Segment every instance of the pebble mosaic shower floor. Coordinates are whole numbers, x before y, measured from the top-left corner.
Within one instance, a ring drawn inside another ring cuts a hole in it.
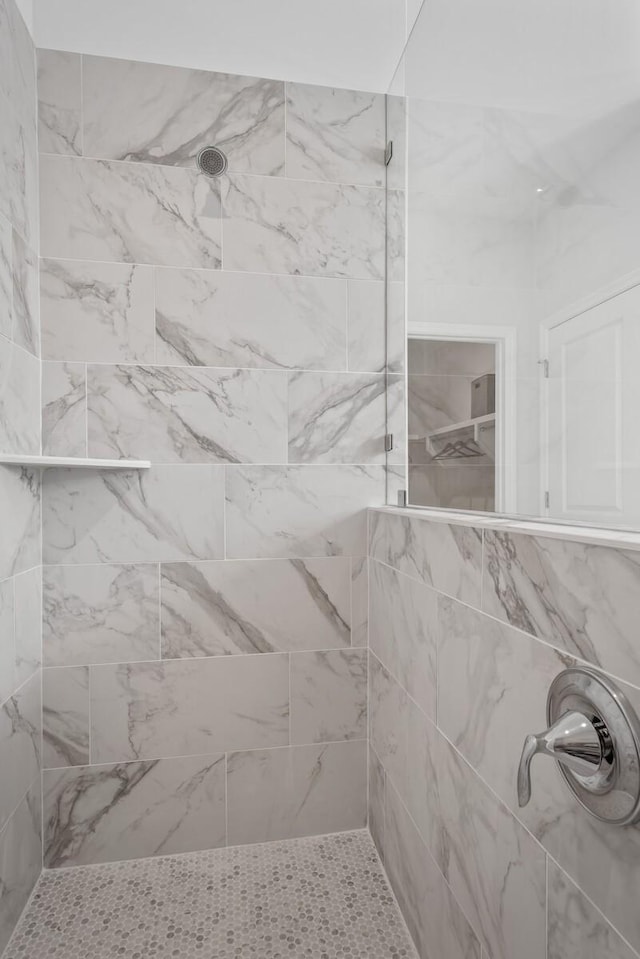
[[[29,906],[6,949],[5,959],[178,959],[375,959],[415,959],[416,954],[368,833],[361,831],[148,859],[47,871],[42,876]]]

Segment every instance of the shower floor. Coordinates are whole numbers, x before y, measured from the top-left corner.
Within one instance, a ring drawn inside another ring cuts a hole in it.
[[[4,959],[181,959],[303,959],[400,959],[417,957],[370,837],[366,830],[324,836],[44,872],[4,955]]]

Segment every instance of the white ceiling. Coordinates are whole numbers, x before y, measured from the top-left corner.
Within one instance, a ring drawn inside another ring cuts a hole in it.
[[[385,92],[399,60],[407,36],[407,18],[415,19],[421,0],[34,0],[35,40],[40,47],[178,65],[218,71]]]

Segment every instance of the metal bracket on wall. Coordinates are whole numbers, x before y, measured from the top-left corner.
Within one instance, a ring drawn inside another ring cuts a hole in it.
[[[388,166],[393,156],[393,141],[389,140],[386,145],[385,150],[385,165]]]
[[[385,436],[385,452],[389,452],[393,451],[394,447],[394,440],[393,433],[387,433]]]

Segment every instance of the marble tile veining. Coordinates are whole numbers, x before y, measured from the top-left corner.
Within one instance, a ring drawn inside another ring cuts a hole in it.
[[[366,741],[343,742],[231,753],[227,760],[228,844],[261,842],[363,827],[366,822],[366,788],[367,766]]]
[[[303,744],[361,739],[367,739],[367,649],[346,649],[296,653],[291,656],[291,738],[293,744]]]
[[[89,669],[83,665],[60,669],[44,669],[43,674],[43,765],[47,768],[79,766],[89,762]]]
[[[57,260],[42,258],[40,272],[41,294],[42,348],[44,359],[89,362],[151,362],[154,358],[154,298],[153,271],[151,267],[125,264],[88,262],[80,260]]]
[[[163,564],[161,584],[162,653],[165,658],[272,652],[349,646],[351,611],[350,564],[348,558],[330,558]]]
[[[43,572],[43,663],[48,666],[68,666],[83,664],[153,660],[159,656],[159,574],[157,565],[121,566],[104,564],[88,566],[45,566]]]
[[[439,957],[443,959],[481,959],[480,944],[438,867],[423,842],[394,787],[390,783],[385,800],[384,861],[388,875],[406,921],[421,955]]]
[[[43,488],[43,557],[46,564],[67,563],[85,564],[98,562],[137,563],[221,558],[223,554],[224,475],[221,466],[156,466],[147,472],[101,472],[54,469],[46,471]]]
[[[320,373],[289,373],[289,398],[288,437],[289,463],[384,463],[385,406],[385,378],[382,374]]]
[[[436,709],[437,608],[438,599],[435,591],[376,561],[370,561],[370,624],[369,641],[371,650],[424,710],[426,714],[435,719]]]
[[[193,270],[166,269],[156,271],[156,335],[157,361],[161,363],[217,367],[326,369],[337,370],[345,368],[345,281],[336,279]]]
[[[549,865],[549,936],[548,959],[600,959],[605,956],[609,959],[636,959],[636,954],[563,871],[550,860]]]
[[[161,959],[177,955],[189,959],[205,955],[223,959],[281,959],[293,955],[339,959],[347,954],[352,959],[416,959],[416,954],[368,833],[363,830],[318,837],[100,865],[79,869],[48,871],[42,877],[35,896],[6,953],[5,959],[40,959],[44,955],[56,959],[71,955],[110,959],[115,949],[123,959],[154,953]],[[152,772],[146,777],[152,790]]]
[[[49,770],[44,772],[44,847],[45,865],[50,868],[214,848],[225,844],[225,762],[223,754],[208,755]]]
[[[88,440],[89,455],[104,458],[149,458],[155,463],[233,463],[242,462],[277,463],[286,461],[286,375],[277,371],[181,369],[174,367],[100,366],[87,367]]]
[[[81,87],[81,58],[79,54],[53,50],[39,49],[37,53],[38,79],[38,144],[40,152],[52,154],[82,155],[81,105],[82,94]]]
[[[482,555],[482,532],[474,528],[434,523],[427,520],[411,519],[406,516],[377,512],[371,515],[369,552],[371,556],[441,591],[477,607],[480,603]]]
[[[366,507],[381,502],[384,496],[384,467],[370,466],[327,466],[260,467],[242,466],[228,467],[226,480],[227,556],[231,558],[327,556],[341,555],[362,556],[366,551]]]
[[[38,289],[38,256],[25,242],[14,228],[13,235],[12,264],[13,274],[13,341],[35,356],[40,356],[40,335]]]
[[[487,612],[576,656],[640,686],[640,653],[637,642],[637,623],[639,610],[640,553],[540,537],[488,530],[485,535],[486,544],[483,607]]]
[[[0,829],[2,829],[39,773],[40,766],[41,714],[41,699],[40,678],[37,674],[16,691],[0,708],[0,765],[3,770],[11,769],[11,776],[4,775],[0,783]]]
[[[40,437],[40,406],[39,402],[40,380],[40,365],[37,357],[20,346],[9,341],[2,337],[0,341],[0,451],[10,453],[24,453],[36,456],[39,451]]]
[[[381,189],[306,181],[244,176],[231,174],[223,189],[225,269],[245,271],[372,279],[382,279],[384,270],[384,193]]]
[[[40,473],[29,468],[0,466],[0,519],[2,527],[2,537],[0,537],[0,580],[18,572],[31,569],[41,562],[40,534]]]
[[[87,457],[86,389],[86,369],[83,363],[44,362],[42,366],[42,453],[46,455]]]
[[[42,814],[41,791],[38,777],[26,794],[13,814],[0,833],[0,887],[2,894],[0,901],[0,950],[5,946],[21,914],[42,871]]]
[[[211,268],[219,268],[221,252],[221,220],[219,184],[197,174],[196,170],[48,155],[42,155],[40,165],[41,187],[41,252],[43,256],[116,262]]]
[[[94,666],[91,673],[91,761],[100,763],[286,745],[289,739],[289,670],[287,654],[271,654],[267,656],[239,656]]]
[[[16,686],[20,685],[36,673],[41,664],[42,652],[41,638],[42,628],[42,581],[41,568],[37,566],[14,577],[15,659],[15,674]]]
[[[305,84],[288,83],[286,87],[287,103],[287,138],[286,175],[293,178],[351,183],[382,187],[385,181],[384,155],[385,133],[385,116],[384,99],[381,95]]]
[[[284,84],[279,81],[189,69],[159,64],[86,56],[83,65],[84,142],[86,156],[192,168],[197,153],[206,145],[215,144],[227,154],[231,170],[273,176],[283,172],[285,147],[284,136],[285,119]]]

